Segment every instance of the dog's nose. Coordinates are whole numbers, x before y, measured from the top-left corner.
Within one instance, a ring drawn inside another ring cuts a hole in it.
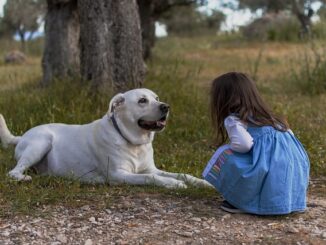
[[[167,104],[162,103],[160,106],[160,110],[164,113],[167,113],[169,110],[170,106]]]

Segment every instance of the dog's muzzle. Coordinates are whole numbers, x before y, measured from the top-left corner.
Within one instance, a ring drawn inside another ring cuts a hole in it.
[[[166,125],[167,115],[168,117],[169,108],[170,108],[168,104],[162,103],[159,108],[162,113],[162,117],[159,120],[155,121],[151,121],[140,119],[138,121],[138,125],[143,129],[153,131],[158,131],[163,130]]]

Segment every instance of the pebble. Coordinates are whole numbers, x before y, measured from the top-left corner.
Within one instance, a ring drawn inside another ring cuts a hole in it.
[[[201,218],[197,217],[193,217],[189,219],[191,221],[200,222],[203,220]]]
[[[74,243],[83,245],[110,244],[128,244],[138,238],[139,244],[158,244],[159,234],[164,234],[164,244],[191,244],[190,239],[195,244],[210,244],[206,241],[228,241],[230,245],[243,242],[247,244],[261,243],[267,239],[276,239],[279,245],[285,243],[291,234],[294,245],[298,241],[302,244],[309,244],[310,239],[316,240],[316,244],[326,244],[326,233],[325,228],[326,222],[323,217],[326,204],[325,200],[314,200],[318,205],[309,209],[306,214],[276,219],[267,217],[245,216],[235,216],[226,213],[213,206],[208,206],[210,213],[199,209],[200,201],[196,200],[192,207],[199,210],[191,214],[184,211],[187,206],[170,198],[140,200],[131,196],[135,201],[130,209],[118,209],[120,200],[115,200],[116,205],[105,208],[96,206],[95,204],[83,206],[84,212],[81,212],[81,208],[75,209],[67,207],[57,207],[49,206],[47,211],[50,215],[45,218],[36,218],[32,216],[22,216],[0,220],[0,245],[13,244],[12,241],[18,244],[41,244],[64,245]],[[147,205],[141,206],[142,200]],[[125,197],[124,201],[128,201],[129,197]],[[83,213],[83,219],[78,215]]]
[[[223,222],[226,218],[227,219],[231,218],[231,215],[230,214],[226,214],[222,216],[222,220]]]
[[[60,235],[56,235],[58,236],[56,237],[58,241],[62,242],[63,243],[67,243],[67,237],[63,234],[58,234]]]
[[[193,233],[191,232],[183,231],[175,230],[175,233],[182,236],[187,237],[192,237],[193,235]]]
[[[97,224],[95,217],[90,217],[89,220],[91,223],[96,224]]]
[[[287,230],[287,232],[292,233],[299,233],[299,230],[297,228],[293,227],[289,227]]]
[[[84,244],[85,245],[93,245],[93,241],[91,239],[87,239]]]
[[[88,205],[84,205],[86,206],[82,206],[81,209],[81,210],[88,211],[90,210],[90,206]]]

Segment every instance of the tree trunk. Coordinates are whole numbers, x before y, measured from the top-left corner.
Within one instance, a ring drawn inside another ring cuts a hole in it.
[[[25,52],[26,48],[25,35],[25,30],[21,29],[19,31],[18,29],[18,34],[20,38],[21,44],[21,48],[22,52]]]
[[[68,76],[74,76],[78,74],[79,68],[79,19],[77,9],[77,0],[47,0],[47,13],[45,21],[45,44],[42,63],[43,73],[42,85],[48,85],[55,79],[62,79]]]
[[[140,23],[136,0],[109,0],[105,1],[99,0],[78,0],[78,8],[80,19],[80,45],[81,75],[83,79],[91,81],[93,88],[97,89],[105,87],[117,91],[123,91],[132,88],[140,87],[142,83],[145,73],[145,67],[142,55],[142,47]]]
[[[311,8],[308,9],[308,13],[306,15],[304,6],[301,6],[299,1],[297,0],[292,0],[292,11],[297,18],[300,23],[301,27],[301,29],[299,35],[301,39],[306,38],[311,36],[311,17],[313,16],[314,12]]]
[[[141,25],[142,37],[143,53],[143,57],[145,60],[151,57],[151,50],[155,43],[155,20],[154,15],[155,1],[151,0],[137,0],[139,11]]]

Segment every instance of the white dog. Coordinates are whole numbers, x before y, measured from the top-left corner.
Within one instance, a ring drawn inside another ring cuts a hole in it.
[[[107,114],[102,118],[91,123],[83,125],[47,124],[35,127],[29,130],[21,137],[12,135],[8,129],[2,115],[0,113],[0,138],[4,146],[10,145],[16,145],[15,152],[15,157],[18,162],[15,168],[9,172],[9,176],[17,180],[31,180],[30,176],[24,174],[24,171],[33,166],[38,173],[50,175],[72,177],[84,182],[117,184],[124,183],[135,185],[153,184],[170,188],[185,188],[187,183],[199,186],[209,186],[208,182],[186,174],[172,173],[159,170],[154,164],[152,142],[156,131],[160,131],[164,129],[169,111],[169,105],[160,101],[155,93],[147,89],[135,89],[122,94],[118,94],[111,99]]]

